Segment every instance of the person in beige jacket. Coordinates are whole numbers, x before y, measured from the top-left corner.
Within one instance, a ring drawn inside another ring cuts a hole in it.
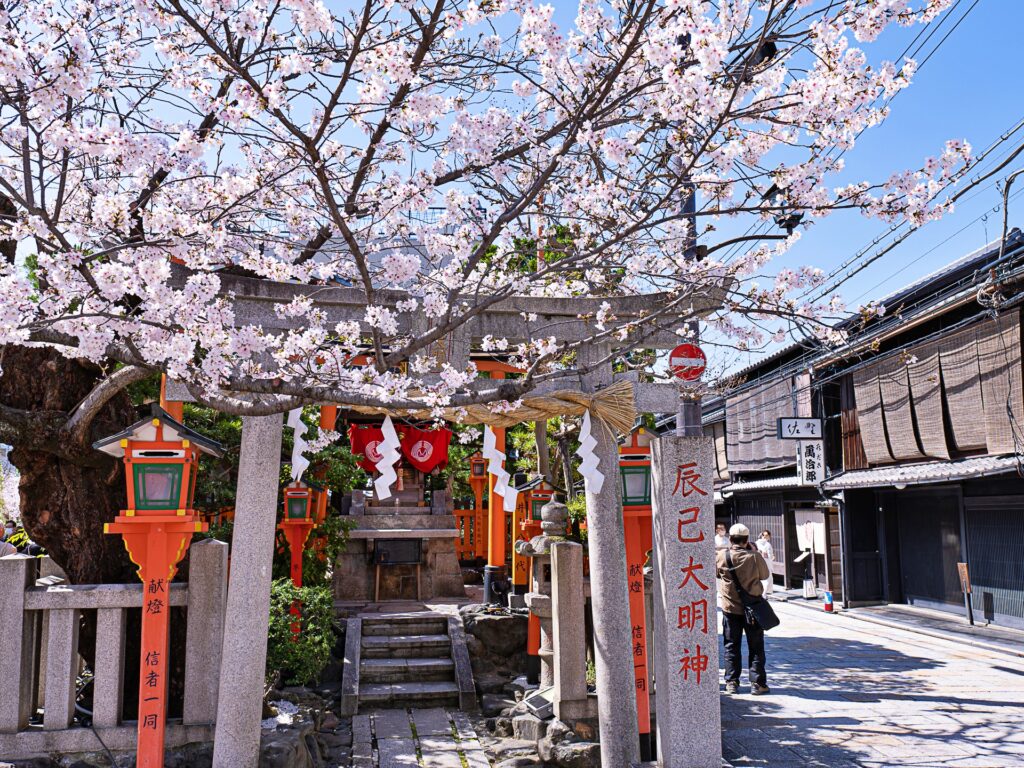
[[[762,581],[770,576],[767,564],[762,556],[749,541],[749,529],[741,524],[735,524],[729,530],[730,548],[718,550],[716,554],[717,573],[721,587],[721,604],[723,612],[723,627],[726,694],[738,693],[741,672],[742,636],[746,632],[749,660],[749,677],[752,695],[762,695],[770,692],[767,685],[764,631],[760,626],[748,624],[745,618],[744,607],[737,584],[753,597],[761,597],[763,590]]]

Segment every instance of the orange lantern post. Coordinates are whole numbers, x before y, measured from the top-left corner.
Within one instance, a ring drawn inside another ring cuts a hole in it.
[[[620,473],[622,480],[622,492],[634,668],[639,730],[641,737],[641,745],[649,757],[650,750],[650,712],[645,593],[643,569],[646,557],[652,546],[652,523],[650,437],[640,428],[632,433],[626,443],[620,446]]]
[[[302,585],[303,571],[303,559],[306,541],[315,524],[313,516],[315,488],[303,482],[293,482],[284,489],[283,516],[279,527],[288,543],[290,552],[290,577],[294,586],[299,589]],[[301,605],[297,601],[291,605],[290,612],[293,618],[291,628],[293,636],[297,637],[301,630]]]
[[[476,557],[487,557],[487,543],[488,519],[483,503],[484,489],[488,487],[487,463],[480,452],[476,452],[469,458],[470,468],[469,483],[474,493],[475,509],[473,532],[474,553]]]
[[[302,556],[306,540],[315,524],[313,515],[315,488],[303,482],[293,482],[284,489],[283,517],[279,527],[288,542],[291,554],[290,576],[295,587],[302,587],[303,564]]]
[[[124,461],[127,481],[127,508],[111,523],[104,524],[104,533],[121,535],[131,559],[139,568],[138,574],[143,584],[137,753],[137,768],[163,768],[167,686],[168,650],[169,587],[195,533],[208,530],[193,508],[195,485],[200,453],[218,456],[222,454],[220,445],[185,427],[156,406],[152,418],[141,421],[122,432],[96,442],[94,448]]]

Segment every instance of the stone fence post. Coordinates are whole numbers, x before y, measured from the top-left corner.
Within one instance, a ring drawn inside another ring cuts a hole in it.
[[[228,546],[225,542],[209,539],[192,545],[190,549],[185,681],[185,697],[183,705],[183,724],[213,723],[216,718],[227,592]]]
[[[20,554],[0,558],[0,733],[14,733],[28,725],[32,682],[32,665],[26,662],[34,646],[34,622],[27,619],[24,607],[26,591],[34,582],[36,570],[36,559]]]

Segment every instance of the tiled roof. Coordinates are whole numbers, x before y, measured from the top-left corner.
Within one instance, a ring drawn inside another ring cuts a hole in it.
[[[777,489],[794,488],[801,487],[800,478],[794,475],[760,480],[740,481],[728,484],[722,487],[722,494],[728,494],[747,491]]]
[[[1010,472],[1018,467],[1018,457],[1011,456],[983,456],[951,461],[940,461],[879,467],[873,469],[848,471],[826,481],[823,486],[825,490],[834,490],[901,485],[909,485],[961,480]]]

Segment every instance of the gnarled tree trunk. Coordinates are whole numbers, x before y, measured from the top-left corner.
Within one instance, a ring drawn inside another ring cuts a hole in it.
[[[127,581],[134,577],[134,568],[127,559],[120,537],[103,534],[103,523],[111,521],[127,503],[122,464],[92,449],[90,440],[117,432],[136,420],[136,413],[126,393],[115,395],[94,419],[88,439],[77,445],[64,430],[68,414],[88,395],[103,374],[98,367],[85,361],[68,359],[49,349],[7,346],[0,350],[0,407],[30,414],[17,428],[24,433],[12,435],[8,427],[4,440],[14,446],[9,458],[21,475],[19,490],[22,518],[27,532],[65,570],[71,583],[97,583]]]

